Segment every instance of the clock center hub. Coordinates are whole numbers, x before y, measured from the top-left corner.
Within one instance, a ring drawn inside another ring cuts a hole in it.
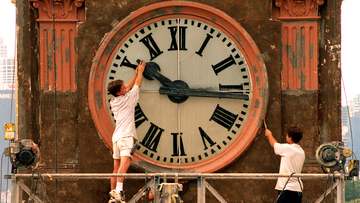
[[[172,102],[177,103],[181,103],[185,102],[188,98],[188,96],[174,96],[168,95],[168,97]],[[178,88],[185,89],[189,89],[189,86],[184,81],[180,80],[176,80],[172,82],[174,83],[173,84]]]

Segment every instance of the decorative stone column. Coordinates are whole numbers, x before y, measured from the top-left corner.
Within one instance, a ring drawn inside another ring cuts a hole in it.
[[[83,21],[85,14],[83,4],[84,0],[53,0],[34,0],[30,0],[32,6],[38,9],[38,14],[37,18],[39,34],[38,44],[39,68],[39,120],[37,121],[40,129],[40,134],[39,145],[41,149],[41,162],[38,168],[43,172],[76,172],[78,169],[78,114],[77,81],[78,56],[77,45],[77,23]]]
[[[318,21],[320,17],[318,14],[318,7],[325,2],[322,0],[275,0],[275,5],[274,9],[278,11],[272,16],[282,21],[282,33],[281,37],[282,45],[282,61],[281,78],[282,96],[281,100],[282,106],[282,134],[285,135],[285,130],[288,126],[296,124],[301,126],[304,131],[304,137],[301,144],[306,153],[306,162],[305,166],[315,164],[315,150],[319,144],[319,126],[317,125],[319,121],[319,101],[318,52],[318,46],[319,42],[318,37]],[[285,137],[282,137],[282,142],[286,142]]]
[[[318,15],[318,6],[323,4],[324,0],[275,0],[275,5],[280,8],[280,14],[278,19],[282,21],[282,61],[283,65],[282,70],[282,89],[285,90],[289,89],[294,90],[298,89],[307,90],[314,90],[318,89],[318,24],[317,20],[321,18]]]
[[[46,92],[55,90],[55,82],[56,80],[56,90],[64,92],[67,91],[73,92],[77,90],[76,78],[77,60],[78,56],[76,42],[77,31],[76,28],[76,23],[82,20],[84,13],[79,14],[78,8],[82,6],[84,0],[54,0],[54,10],[53,7],[53,0],[30,0],[35,8],[38,8],[39,14],[37,21],[39,24],[39,32],[40,40],[39,38],[40,62],[40,88]],[[53,30],[55,30],[55,45],[53,43]],[[55,80],[54,67],[56,67],[57,73],[56,72],[57,78]],[[55,47],[55,55],[53,51]]]

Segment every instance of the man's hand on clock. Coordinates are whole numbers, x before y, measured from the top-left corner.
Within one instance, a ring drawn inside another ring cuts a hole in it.
[[[146,64],[144,61],[140,61],[139,64],[135,70],[135,73],[138,74],[138,73],[142,74],[144,72]]]
[[[158,72],[161,68],[154,62],[147,62],[144,73],[144,77],[150,80],[154,78],[160,82],[163,86],[159,88],[159,93],[164,95],[168,95],[170,100],[176,103],[181,103],[185,101],[189,96],[196,97],[205,97],[220,98],[237,99],[241,99],[248,100],[249,96],[241,92],[225,91],[218,91],[199,89],[190,89],[188,85],[184,81],[178,80],[172,81],[168,78]]]
[[[147,62],[145,68],[144,72],[143,74],[145,78],[149,80],[153,80],[153,78],[154,78],[160,82],[163,86],[168,87],[172,87],[176,88],[176,87],[171,80],[160,73],[157,71],[160,71],[160,67],[154,62]],[[140,63],[140,61],[138,58],[137,62]]]

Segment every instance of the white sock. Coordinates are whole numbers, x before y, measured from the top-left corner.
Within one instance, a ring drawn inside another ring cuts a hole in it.
[[[123,183],[121,182],[117,182],[116,188],[116,192],[118,192],[123,191]]]

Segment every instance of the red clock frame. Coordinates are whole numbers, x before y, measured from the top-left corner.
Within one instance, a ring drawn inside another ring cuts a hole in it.
[[[268,99],[268,82],[266,68],[260,52],[255,43],[247,32],[233,19],[226,14],[212,7],[198,3],[178,1],[168,1],[150,5],[142,8],[134,12],[127,18],[116,25],[112,30],[103,40],[98,50],[93,62],[90,73],[88,94],[90,111],[94,122],[100,136],[108,147],[112,150],[112,134],[115,128],[109,116],[106,106],[106,87],[105,80],[111,60],[116,51],[127,38],[139,28],[162,19],[174,17],[189,17],[204,20],[213,24],[218,28],[232,34],[233,40],[244,55],[248,65],[251,76],[253,97],[249,116],[243,129],[232,144],[224,151],[212,158],[199,163],[173,166],[175,165],[160,164],[137,153],[133,155],[133,163],[145,161],[150,165],[160,170],[164,168],[178,169],[178,171],[189,172],[214,172],[220,170],[234,161],[250,146],[262,125],[262,121],[265,115]]]

